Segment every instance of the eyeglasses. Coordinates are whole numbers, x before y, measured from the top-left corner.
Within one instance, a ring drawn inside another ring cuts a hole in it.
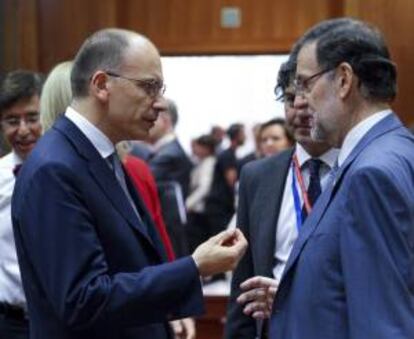
[[[295,97],[295,93],[285,92],[283,96],[283,102],[286,106],[290,108],[294,106]]]
[[[4,117],[1,121],[4,127],[16,129],[20,127],[22,120],[28,127],[32,127],[39,123],[40,114],[37,112],[31,112],[33,113],[29,113],[25,116],[20,117],[12,116],[8,116]]]
[[[154,98],[159,95],[163,95],[164,94],[167,86],[160,81],[153,79],[134,79],[122,76],[122,75],[112,72],[108,71],[104,72],[108,75],[112,77],[119,78],[126,80],[127,80],[133,83],[138,87],[143,89],[149,97]]]
[[[316,82],[321,76],[330,71],[334,69],[332,68],[327,68],[308,77],[303,79],[299,78],[294,78],[293,83],[295,90],[295,94],[298,95],[309,94],[312,90],[312,89]],[[312,82],[313,80],[313,86],[311,86]]]

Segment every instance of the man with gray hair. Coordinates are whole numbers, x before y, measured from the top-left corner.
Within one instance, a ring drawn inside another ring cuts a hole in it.
[[[299,42],[295,81],[295,106],[305,100],[313,113],[311,136],[316,140],[323,140],[335,147],[341,148],[330,185],[322,194],[298,236],[283,273],[273,305],[269,337],[277,339],[365,339],[414,338],[414,176],[414,139],[389,107],[396,94],[396,70],[380,32],[367,24],[353,19],[339,19],[345,22],[315,38],[313,33],[326,23],[315,25]]]
[[[150,216],[117,157],[114,145],[123,140],[146,139],[161,110],[165,109],[163,77],[159,53],[154,45],[146,38],[134,32],[116,29],[107,29],[95,33],[84,42],[75,59],[71,76],[73,101],[64,114],[42,138],[23,167],[17,181],[13,200],[12,213],[16,244],[29,311],[32,339],[104,339],[173,338],[167,321],[202,314],[203,306],[200,277],[232,269],[243,254],[247,244],[241,232],[222,232],[198,247],[193,254],[168,263],[162,243]]]
[[[150,132],[149,139],[153,146],[153,153],[148,162],[157,183],[162,208],[162,212],[173,246],[176,256],[180,257],[188,254],[188,242],[184,228],[187,223],[187,216],[184,202],[188,195],[189,190],[190,176],[193,165],[181,144],[175,132],[175,129],[178,122],[178,108],[174,101],[166,98],[167,108],[160,112],[159,116]]]

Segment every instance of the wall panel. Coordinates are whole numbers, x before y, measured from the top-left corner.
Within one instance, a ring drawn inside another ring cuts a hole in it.
[[[2,52],[0,70],[4,71],[19,68],[28,68],[46,72],[58,62],[72,58],[82,42],[89,34],[101,28],[114,26],[132,29],[144,33],[152,39],[165,55],[189,54],[280,53],[289,51],[292,44],[305,30],[318,21],[346,14],[364,19],[377,25],[383,30],[391,48],[391,52],[399,67],[399,94],[395,106],[406,122],[414,122],[414,118],[410,116],[410,90],[414,80],[414,31],[411,26],[414,21],[414,1],[407,0],[210,0],[21,0],[1,0],[0,5],[3,16],[1,34]],[[220,9],[224,6],[238,6],[242,13],[242,22],[240,28],[228,29],[220,27]]]
[[[398,68],[398,92],[397,99],[394,105],[395,110],[399,113],[400,117],[408,124],[414,124],[414,116],[412,113],[412,89],[414,82],[414,32],[413,28],[414,18],[414,1],[408,0],[395,0],[391,1],[385,0],[347,0],[345,8],[345,14],[356,17],[372,23],[379,27],[384,34],[391,51],[392,57],[396,63]]]
[[[337,2],[334,7],[331,0],[313,0],[311,7],[308,0],[263,0],[259,1],[247,0],[212,0],[208,1],[186,0],[126,0],[118,7],[120,22],[123,26],[139,31],[145,32],[165,54],[222,53],[250,53],[287,52],[293,42],[306,28],[323,19],[339,15],[338,6],[342,1]],[[236,6],[240,8],[242,20],[239,28],[229,29],[220,27],[220,9],[224,6]]]

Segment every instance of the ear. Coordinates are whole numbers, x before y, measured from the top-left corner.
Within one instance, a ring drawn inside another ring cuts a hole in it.
[[[351,65],[346,62],[342,62],[337,68],[337,75],[339,90],[339,95],[341,99],[345,99],[350,93],[354,82],[355,82],[356,78]]]
[[[101,71],[96,71],[91,78],[90,85],[91,94],[97,98],[99,100],[105,102],[107,101],[109,96],[108,85],[108,76],[105,72]]]

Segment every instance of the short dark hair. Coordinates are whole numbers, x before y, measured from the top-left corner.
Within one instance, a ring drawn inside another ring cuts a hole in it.
[[[295,141],[294,137],[291,131],[288,127],[286,123],[286,120],[282,118],[274,118],[260,125],[259,131],[259,135],[261,135],[264,130],[265,129],[269,127],[274,125],[278,125],[282,127],[288,140],[292,145]]]
[[[276,98],[276,100],[283,101],[285,96],[285,92],[287,88],[291,85],[294,78],[296,67],[296,60],[294,60],[290,57],[286,62],[281,65],[278,73],[277,82],[274,91]]]
[[[173,100],[169,99],[166,99],[167,103],[167,111],[165,111],[165,114],[169,115],[171,122],[174,128],[177,125],[178,121],[178,109],[176,104]]]
[[[129,46],[128,36],[129,32],[121,29],[105,29],[95,33],[84,42],[77,54],[75,58],[71,74],[71,87],[74,98],[84,97],[88,95],[88,88],[89,82],[94,73],[100,69],[110,71],[118,71],[122,61],[125,49]]]
[[[353,19],[347,19],[346,23],[326,32],[316,40],[316,54],[318,63],[322,69],[333,69],[343,62],[347,62],[352,68],[359,80],[359,86],[361,94],[365,99],[370,100],[391,101],[395,98],[397,90],[397,72],[395,64],[390,59],[390,54],[382,35],[377,28],[361,21]]]
[[[217,146],[216,141],[211,135],[202,135],[200,136],[194,140],[196,143],[202,146],[207,148],[210,152],[212,155],[213,153],[214,155],[216,146]]]
[[[16,103],[21,100],[29,99],[35,95],[40,96],[43,82],[43,77],[39,74],[35,72],[24,70],[17,70],[7,73],[2,79],[0,85],[0,115],[4,110],[9,108]]]
[[[240,123],[233,123],[235,124],[231,124],[227,130],[227,132],[226,132],[230,140],[235,140],[238,136],[240,132],[244,129],[244,125]]]
[[[299,52],[304,45],[312,42],[318,39],[322,35],[331,30],[335,28],[348,23],[349,18],[340,18],[336,19],[326,20],[320,23],[309,30],[295,43],[292,49],[288,59],[285,63],[282,64],[279,70],[277,81],[274,91],[277,100],[284,100],[285,91],[291,84],[294,78],[296,70],[297,62],[297,57]]]

